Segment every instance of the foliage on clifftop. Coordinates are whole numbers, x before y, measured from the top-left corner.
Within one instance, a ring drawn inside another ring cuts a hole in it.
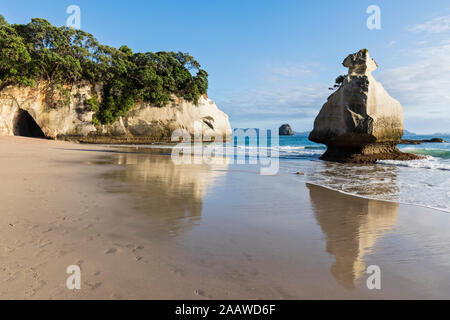
[[[148,102],[158,106],[164,106],[170,101],[173,94],[195,103],[208,90],[208,74],[191,55],[179,52],[135,53],[125,45],[118,49],[100,44],[90,33],[65,27],[55,27],[45,20],[36,18],[26,25],[10,24],[0,15],[0,90],[9,85],[20,85],[33,86],[39,81],[45,81],[52,86],[75,83],[82,80],[103,84],[103,94],[100,102],[93,100],[89,102],[96,112],[95,122],[110,123],[119,117],[127,114],[136,101]]]

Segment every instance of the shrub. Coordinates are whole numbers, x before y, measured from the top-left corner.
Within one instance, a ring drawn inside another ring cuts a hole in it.
[[[93,121],[104,124],[113,122],[120,116],[125,116],[137,101],[147,102],[161,107],[169,103],[174,95],[195,103],[208,90],[208,75],[194,58],[187,53],[177,52],[135,53],[125,45],[118,49],[100,44],[90,33],[65,27],[55,27],[45,20],[36,18],[26,25],[19,24],[11,25],[0,15],[0,90],[9,85],[20,85],[33,86],[36,82],[44,81],[51,86],[59,87],[84,80],[94,83],[103,83],[103,95],[100,103],[92,98],[86,102],[96,113]]]

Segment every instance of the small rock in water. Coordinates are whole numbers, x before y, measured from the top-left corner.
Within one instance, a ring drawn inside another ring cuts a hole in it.
[[[288,124],[283,124],[279,129],[279,135],[282,136],[290,136],[294,135],[293,131],[290,125]]]

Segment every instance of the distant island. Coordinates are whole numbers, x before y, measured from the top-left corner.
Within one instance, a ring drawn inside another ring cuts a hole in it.
[[[418,140],[404,139],[401,140],[401,144],[411,144],[415,145],[425,143],[444,143],[445,141],[444,139],[440,138],[432,138],[430,139],[422,139]]]
[[[407,135],[411,136],[414,135],[418,135],[416,133],[409,131],[405,129],[404,132],[404,136]]]
[[[288,124],[283,124],[279,129],[279,135],[282,136],[290,136],[294,135],[294,133],[290,125]]]

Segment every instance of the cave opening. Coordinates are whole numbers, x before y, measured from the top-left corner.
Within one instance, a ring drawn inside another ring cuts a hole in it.
[[[15,117],[14,122],[14,127],[13,131],[15,136],[20,136],[38,138],[45,138],[45,135],[39,126],[30,114],[26,110],[19,109]]]

